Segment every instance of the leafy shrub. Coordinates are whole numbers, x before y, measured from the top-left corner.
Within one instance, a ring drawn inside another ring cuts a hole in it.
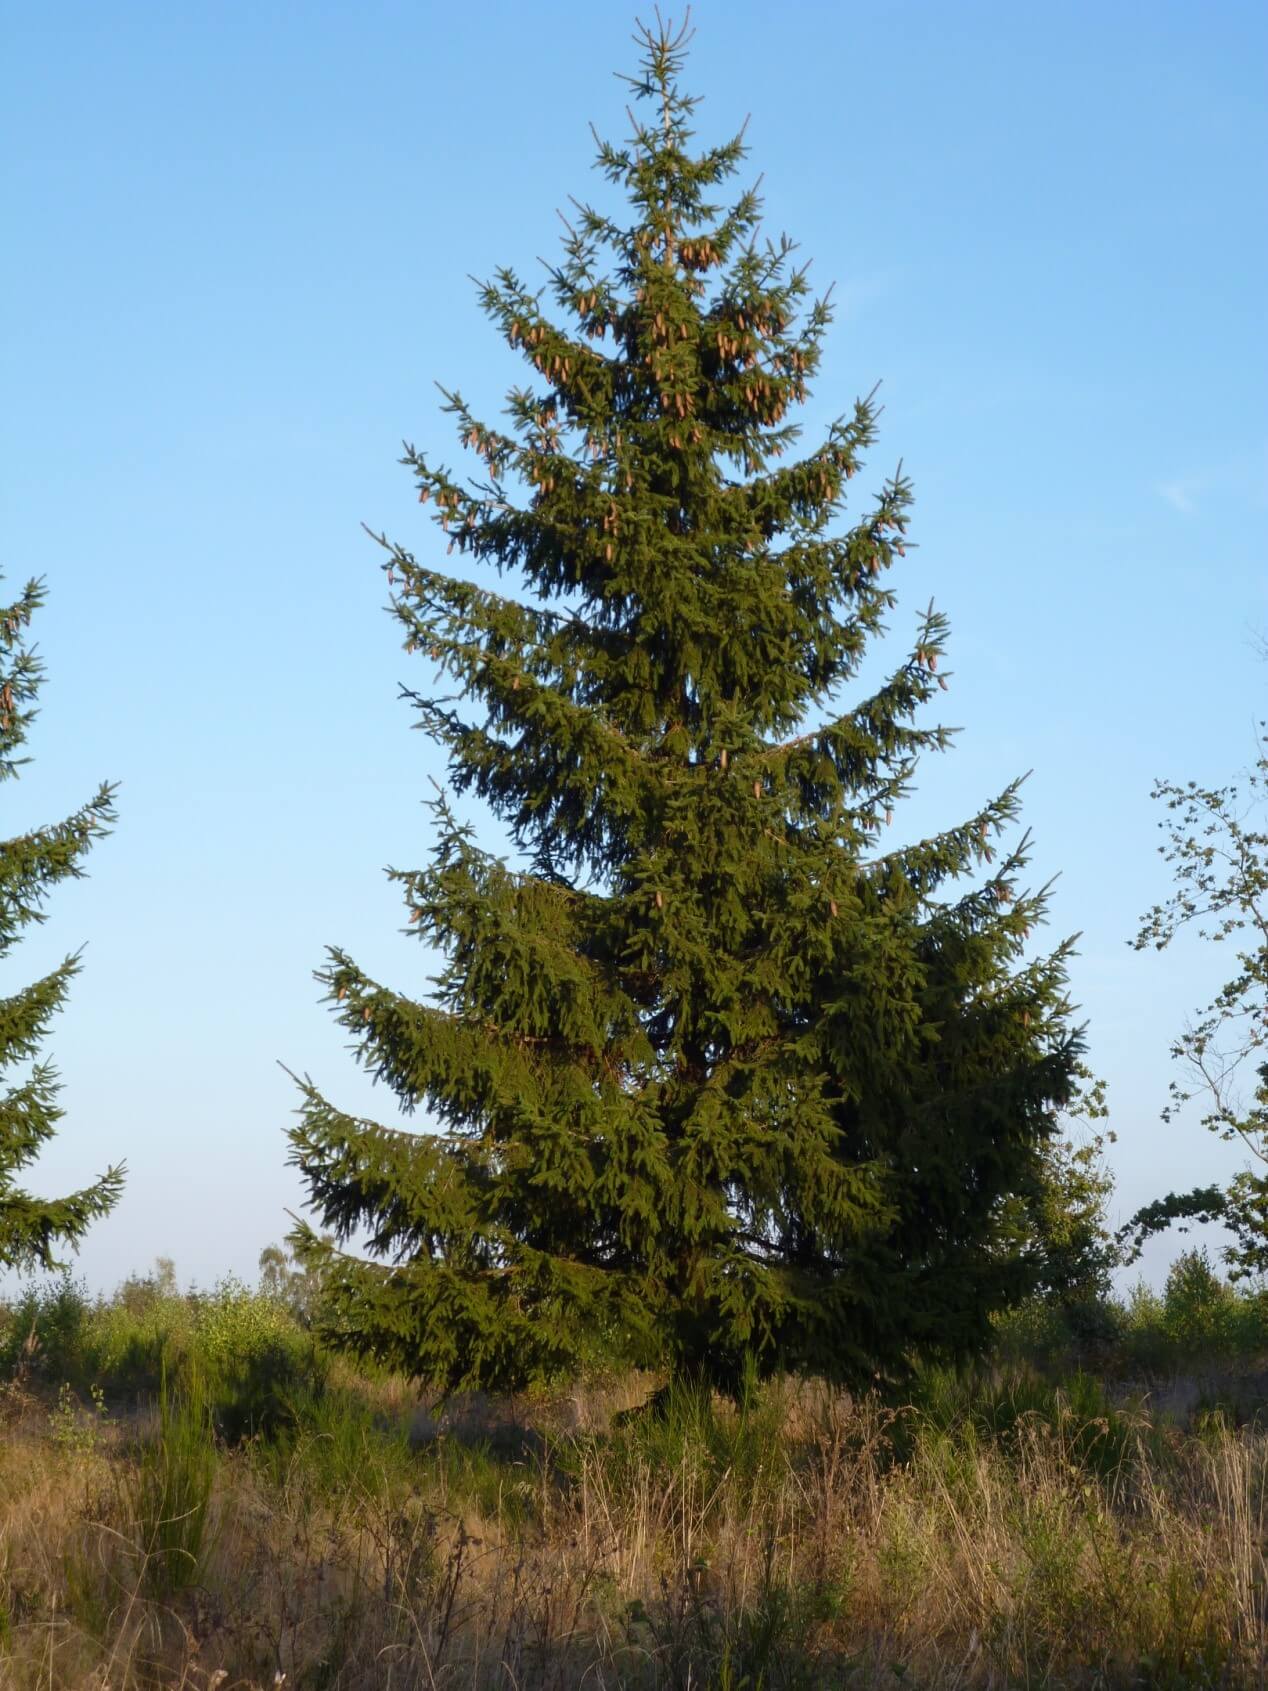
[[[152,1289],[153,1296],[137,1291],[147,1283],[134,1281],[124,1283],[132,1292],[96,1306],[85,1334],[86,1362],[101,1380],[108,1381],[113,1395],[136,1398],[157,1393],[164,1369],[191,1358],[195,1348],[195,1311],[189,1299],[172,1291]]]
[[[272,1428],[288,1415],[288,1400],[308,1386],[321,1388],[326,1365],[313,1340],[286,1301],[250,1290],[232,1277],[221,1281],[209,1292],[179,1292],[171,1263],[161,1258],[153,1273],[125,1280],[111,1299],[90,1300],[84,1286],[67,1275],[27,1288],[19,1299],[0,1310],[0,1371],[10,1376],[23,1364],[41,1379],[71,1388],[81,1398],[104,1385],[112,1400],[152,1398],[159,1391],[165,1371],[197,1369],[223,1435],[231,1440]]]
[[[320,1386],[325,1370],[316,1345],[286,1306],[278,1300],[251,1291],[236,1280],[228,1277],[198,1301],[195,1319],[196,1348],[215,1399],[217,1423],[223,1435],[232,1442],[255,1432],[269,1432],[293,1415],[292,1401],[313,1384]]]
[[[1163,1320],[1167,1335],[1179,1352],[1228,1352],[1234,1330],[1237,1293],[1215,1273],[1205,1248],[1185,1251],[1176,1259],[1167,1276],[1163,1296]]]
[[[90,1389],[90,1406],[81,1403],[68,1383],[63,1383],[59,1390],[56,1406],[48,1414],[48,1425],[53,1441],[65,1457],[91,1455],[99,1448],[102,1429],[108,1425],[110,1418],[101,1387],[95,1386]]]
[[[1251,1365],[1268,1352],[1268,1288],[1230,1282],[1218,1275],[1205,1249],[1188,1250],[1176,1259],[1160,1292],[1140,1280],[1122,1297],[1100,1297],[1083,1300],[1033,1299],[996,1320],[994,1358],[1004,1369],[1035,1369],[1056,1379],[1082,1369],[1106,1377],[1155,1377],[1217,1364]]]
[[[1007,1367],[1032,1367],[1059,1375],[1078,1370],[1112,1371],[1126,1321],[1122,1304],[1107,1295],[1091,1295],[1073,1299],[1037,1296],[995,1318],[995,1360]]]
[[[1115,1359],[1121,1369],[1148,1375],[1162,1375],[1217,1363],[1251,1364],[1268,1346],[1268,1295],[1261,1289],[1247,1289],[1220,1278],[1204,1248],[1184,1252],[1172,1266],[1161,1294],[1140,1282],[1129,1293],[1123,1312],[1123,1329]]]
[[[231,1276],[219,1282],[212,1292],[201,1297],[195,1307],[199,1351],[210,1370],[221,1371],[294,1350],[304,1344],[297,1323],[281,1303],[250,1290]]]

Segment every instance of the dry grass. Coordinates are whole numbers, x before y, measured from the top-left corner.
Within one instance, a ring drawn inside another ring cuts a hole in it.
[[[0,1463],[0,1687],[49,1691],[205,1691],[252,1687],[371,1688],[721,1687],[730,1691],[905,1683],[924,1687],[1263,1686],[1267,1679],[1265,1554],[1268,1546],[1268,1436],[1214,1424],[1194,1433],[1066,1411],[1025,1411],[984,1432],[980,1418],[900,1413],[811,1387],[770,1390],[747,1416],[689,1403],[606,1430],[609,1414],[636,1396],[628,1383],[519,1416],[494,1406],[416,1423],[400,1389],[355,1397],[346,1384],[287,1437],[217,1451],[208,1520],[183,1569],[152,1567],[136,1475],[163,1432],[10,1395]]]

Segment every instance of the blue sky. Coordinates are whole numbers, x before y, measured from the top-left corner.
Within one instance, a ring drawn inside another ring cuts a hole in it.
[[[5,217],[2,563],[11,581],[43,573],[52,595],[37,632],[50,674],[29,772],[4,789],[6,834],[64,814],[105,776],[121,781],[119,829],[6,966],[9,990],[86,941],[85,970],[50,1047],[65,1076],[67,1120],[33,1180],[52,1192],[126,1156],[128,1194],[82,1249],[79,1269],[101,1287],[167,1253],[185,1279],[248,1274],[299,1196],[283,1142],[294,1099],[283,1062],[354,1108],[392,1109],[356,1072],[310,978],[333,941],[392,984],[421,991],[428,967],[380,870],[425,859],[427,777],[440,767],[396,691],[416,678],[386,615],[378,553],[357,525],[381,526],[425,557],[441,552],[396,461],[402,437],[455,460],[432,382],[455,385],[491,419],[518,367],[478,315],[469,277],[552,254],[567,195],[599,194],[587,124],[620,135],[633,12],[624,6],[396,3],[73,4],[4,7]],[[947,717],[965,730],[900,820],[914,833],[956,821],[1023,769],[1038,879],[1059,873],[1051,937],[1082,931],[1074,978],[1097,1070],[1109,1080],[1121,1213],[1175,1184],[1210,1179],[1231,1161],[1193,1122],[1162,1126],[1170,1036],[1219,974],[1198,946],[1143,957],[1126,945],[1141,909],[1167,890],[1148,787],[1156,774],[1224,779],[1248,761],[1268,684],[1253,638],[1268,627],[1268,342],[1264,325],[1267,12],[1258,4],[1125,0],[773,6],[702,0],[688,80],[704,94],[700,132],[717,139],[750,114],[751,173],[763,172],[768,227],[793,233],[840,307],[806,425],[812,432],[880,379],[886,410],[873,479],[903,460],[916,485],[915,550],[897,574],[896,643],[932,595],[954,624]]]

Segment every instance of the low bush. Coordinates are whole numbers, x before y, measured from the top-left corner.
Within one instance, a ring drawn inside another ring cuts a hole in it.
[[[83,1285],[66,1274],[28,1288],[0,1313],[0,1371],[11,1378],[19,1374],[56,1386],[66,1385],[82,1398],[98,1388],[117,1406],[142,1403],[158,1397],[165,1371],[193,1370],[200,1379],[219,1433],[231,1442],[274,1427],[290,1415],[289,1403],[297,1395],[320,1388],[328,1366],[311,1335],[284,1300],[251,1290],[230,1277],[208,1291],[179,1292],[169,1266],[161,1264],[155,1275],[127,1279],[112,1298],[91,1299]]]
[[[1000,1317],[996,1325],[995,1359],[1007,1367],[1030,1366],[1055,1377],[1081,1369],[1109,1379],[1153,1379],[1201,1369],[1250,1369],[1268,1360],[1268,1289],[1260,1285],[1230,1282],[1219,1275],[1204,1249],[1186,1251],[1176,1259],[1160,1291],[1139,1280],[1123,1297],[1101,1297],[1068,1302],[1057,1299],[1034,1299]]]
[[[194,1325],[194,1354],[205,1371],[220,1433],[232,1443],[256,1433],[269,1433],[294,1415],[294,1403],[301,1395],[320,1389],[325,1373],[325,1362],[314,1340],[282,1301],[251,1291],[234,1279],[225,1279],[196,1303]]]

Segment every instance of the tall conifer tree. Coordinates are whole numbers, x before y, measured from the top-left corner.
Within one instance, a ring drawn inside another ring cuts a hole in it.
[[[430,999],[418,1002],[371,979],[340,949],[320,974],[367,1067],[424,1119],[416,1133],[349,1117],[307,1082],[292,1147],[314,1211],[340,1244],[368,1234],[368,1257],[345,1253],[301,1224],[292,1239],[323,1273],[327,1333],[439,1384],[506,1389],[576,1369],[596,1341],[729,1387],[750,1362],[855,1380],[901,1369],[914,1354],[966,1354],[984,1342],[990,1312],[1023,1289],[1000,1222],[1010,1194],[1034,1187],[1055,1113],[1069,1097],[1078,1048],[1065,996],[1065,950],[1027,963],[1022,950],[1045,899],[1018,889],[1026,842],[994,859],[1019,810],[1016,784],[949,831],[908,845],[888,843],[920,753],[945,748],[949,731],[918,719],[941,685],[945,621],[931,609],[919,623],[913,650],[868,698],[841,700],[894,601],[886,573],[905,548],[910,490],[897,474],[846,524],[845,493],[876,433],[876,407],[865,399],[798,460],[790,410],[805,399],[830,317],[785,240],[762,242],[754,190],[721,209],[713,196],[746,156],[742,138],[693,151],[693,100],[679,85],[685,33],[644,29],[631,140],[599,146],[598,166],[629,202],[625,221],[582,205],[540,293],[506,269],[481,290],[485,313],[534,374],[509,394],[507,427],[491,427],[447,394],[461,445],[481,461],[470,481],[407,448],[419,492],[457,553],[515,576],[512,597],[437,570],[380,535],[406,644],[451,684],[412,695],[423,727],[447,749],[453,790],[476,795],[508,826],[516,860],[490,853],[438,796],[431,865],[397,872],[414,928],[446,958]]]
[[[80,962],[72,955],[42,979],[0,1000],[0,1071],[10,1078],[7,1090],[0,1091],[0,1266],[21,1269],[57,1267],[56,1249],[75,1245],[90,1224],[113,1206],[122,1187],[123,1168],[111,1168],[91,1186],[60,1199],[42,1199],[19,1188],[15,1181],[53,1135],[62,1113],[57,1104],[57,1075],[50,1064],[36,1060],[22,1079],[11,1071],[37,1058],[50,1022],[63,1003]],[[58,882],[83,875],[82,857],[114,820],[111,787],[101,786],[95,797],[65,820],[0,842],[0,958],[9,955],[28,923],[44,921],[43,901]],[[32,581],[14,603],[0,609],[0,781],[16,778],[25,759],[16,756],[26,740],[43,674],[42,665],[24,637],[31,618],[44,599],[41,584]]]

